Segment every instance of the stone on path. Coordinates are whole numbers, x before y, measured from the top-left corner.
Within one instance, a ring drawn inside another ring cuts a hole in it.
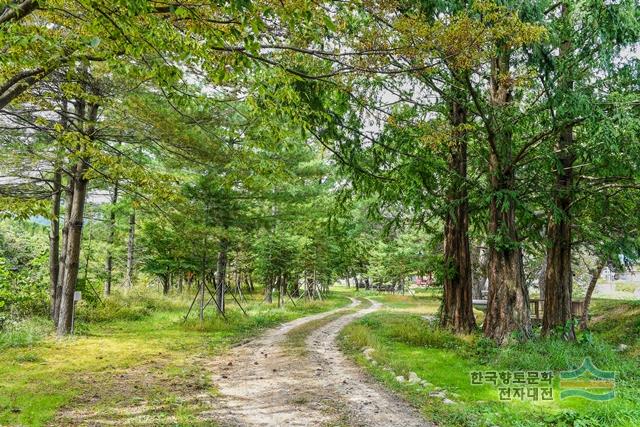
[[[421,380],[416,373],[412,371],[413,372],[409,372],[408,379],[409,382],[413,384],[418,384]]]
[[[374,351],[374,349],[369,347],[368,347],[364,349],[362,353],[367,360],[372,360],[372,354]]]

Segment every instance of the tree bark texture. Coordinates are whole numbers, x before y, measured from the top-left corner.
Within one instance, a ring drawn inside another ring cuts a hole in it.
[[[127,262],[124,285],[125,289],[130,289],[133,284],[135,272],[134,270],[135,256],[135,237],[136,215],[134,210],[132,210],[129,216],[129,226],[127,248]]]
[[[572,318],[571,306],[572,302],[572,268],[571,264],[572,244],[572,224],[570,208],[572,204],[573,178],[573,165],[575,158],[572,151],[573,139],[573,125],[565,124],[562,128],[556,145],[557,159],[557,164],[555,172],[554,199],[554,212],[550,218],[548,229],[548,238],[550,245],[547,251],[547,266],[545,276],[545,285],[544,312],[542,326],[542,335],[548,335],[561,328],[563,338],[570,340],[576,339]],[[560,78],[559,89],[564,92],[564,99],[568,98],[573,88],[573,80],[567,75]],[[560,45],[559,54],[560,61],[570,55],[571,45],[568,34],[566,38]],[[568,12],[567,5],[563,3],[561,7],[563,19],[566,19]],[[564,117],[561,113],[557,119],[570,122],[571,117]]]
[[[108,297],[111,293],[113,266],[113,248],[115,237],[115,206],[118,200],[118,184],[116,181],[111,198],[111,208],[109,213],[109,217],[107,225],[108,227],[107,250],[106,265],[105,264],[106,272],[106,276],[104,288],[104,295]]]
[[[443,284],[443,299],[440,322],[441,326],[451,329],[459,333],[469,333],[475,328],[475,322],[472,303],[472,287],[471,264],[468,232],[469,218],[466,182],[467,172],[467,146],[465,132],[459,127],[466,123],[466,108],[461,104],[453,100],[450,109],[450,121],[454,131],[454,140],[449,150],[449,168],[455,177],[447,191],[448,212],[445,218],[444,233],[444,256],[445,272]]]
[[[528,291],[525,281],[521,249],[519,245],[516,222],[515,179],[512,148],[513,148],[512,134],[507,117],[501,117],[495,123],[488,126],[489,165],[491,196],[490,206],[488,266],[489,291],[486,316],[484,323],[484,335],[500,345],[508,341],[515,332],[521,340],[531,336],[531,326]],[[497,56],[492,61],[492,68],[490,102],[499,115],[502,115],[512,101],[511,82],[503,76],[510,74],[510,54],[503,49],[499,49]]]
[[[49,265],[50,287],[50,299],[51,297],[50,316],[54,321],[56,317],[56,306],[58,286],[60,267],[60,215],[62,188],[62,173],[60,168],[58,166],[54,172],[51,202],[51,217],[49,243]]]

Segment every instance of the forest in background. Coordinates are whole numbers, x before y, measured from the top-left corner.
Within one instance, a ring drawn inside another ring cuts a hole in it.
[[[422,425],[433,422],[443,426],[632,426],[640,424],[640,304],[631,292],[615,294],[628,299],[606,300],[597,291],[601,275],[631,275],[640,257],[640,9],[636,0],[370,0],[336,1],[308,0],[0,0],[0,379],[0,425],[136,424],[149,425],[209,425],[226,420],[241,426],[288,419],[315,425]],[[615,398],[608,400],[561,399],[559,380],[549,383],[553,400],[502,400],[497,388],[469,382],[473,372],[572,371],[588,362],[615,375]]]
[[[226,291],[263,285],[268,302],[276,289],[279,303],[292,294],[316,298],[338,278],[397,285],[430,273],[443,291],[440,325],[461,333],[476,329],[472,306],[473,282],[489,284],[483,334],[500,344],[533,336],[528,295],[533,284],[545,295],[542,334],[576,339],[570,307],[578,270],[597,278],[604,265],[632,265],[638,253],[638,8],[634,1],[526,2],[262,2],[236,1],[222,4],[110,1],[103,3],[23,0],[3,2],[0,23],[3,51],[0,72],[2,175],[3,252],[1,294],[4,320],[48,311],[60,336],[70,333],[74,292],[80,289],[93,305],[112,292],[157,281],[164,290],[198,287],[202,307],[210,292],[218,312],[224,313]],[[48,248],[42,241],[42,227],[49,229]]]

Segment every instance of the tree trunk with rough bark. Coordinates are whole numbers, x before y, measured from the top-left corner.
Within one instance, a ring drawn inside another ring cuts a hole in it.
[[[60,303],[57,324],[57,335],[61,336],[69,334],[72,328],[72,321],[74,306],[74,295],[78,279],[84,210],[86,202],[88,181],[85,175],[89,167],[90,159],[83,155],[83,148],[79,145],[78,158],[71,179],[72,193],[71,204],[67,207],[70,211],[68,223],[64,226],[68,227],[67,232],[64,269]],[[77,100],[75,113],[79,121],[78,125],[85,137],[91,140],[95,137],[96,125],[98,115],[99,105],[92,103],[88,103],[83,100]]]
[[[109,296],[111,292],[113,265],[113,248],[115,236],[115,206],[118,200],[118,184],[116,181],[111,198],[111,207],[107,224],[108,228],[107,248],[106,267],[106,276],[104,288],[104,295]]]
[[[522,256],[516,225],[516,202],[513,195],[515,190],[515,175],[512,151],[513,147],[512,134],[506,117],[489,127],[488,131],[490,187],[492,192],[490,204],[488,268],[489,291],[486,316],[484,323],[484,335],[501,345],[507,342],[515,332],[521,340],[531,336],[531,326],[528,291],[525,281]],[[511,82],[503,76],[510,75],[510,54],[502,47],[492,62],[490,103],[501,115],[512,102]]]
[[[68,225],[64,272],[58,320],[57,331],[58,336],[69,334],[71,330],[74,303],[73,299],[78,277],[79,267],[80,251],[82,236],[83,218],[86,199],[88,181],[84,176],[87,169],[86,159],[81,159],[76,166],[75,176],[73,178],[73,196]]]
[[[125,276],[124,287],[126,290],[130,289],[133,285],[134,277],[135,273],[134,269],[135,257],[135,231],[136,219],[135,210],[132,210],[129,216],[129,227],[127,249],[127,263]]]
[[[56,318],[56,306],[57,296],[60,265],[60,213],[62,189],[62,173],[60,168],[57,166],[54,172],[51,202],[51,217],[49,241],[49,265],[50,287],[50,299],[51,297],[50,316],[54,321]]]
[[[450,108],[450,122],[454,130],[454,142],[449,150],[449,169],[455,176],[447,192],[447,202],[451,208],[445,219],[444,234],[444,254],[445,272],[443,284],[443,298],[440,322],[441,326],[451,329],[458,333],[469,333],[475,328],[475,318],[473,313],[472,298],[471,264],[468,233],[469,217],[466,183],[467,169],[467,145],[465,131],[460,128],[466,123],[466,109],[461,103],[453,101]]]
[[[54,324],[57,328],[59,318],[60,306],[62,295],[62,290],[63,284],[67,250],[67,241],[71,212],[71,207],[73,203],[73,178],[76,166],[74,165],[70,172],[71,175],[68,179],[66,187],[65,213],[61,239],[57,286],[55,294],[54,313]]]
[[[548,229],[548,238],[550,245],[547,254],[547,266],[545,276],[545,285],[544,312],[542,326],[542,335],[549,335],[557,328],[561,328],[563,338],[570,340],[575,340],[575,332],[573,324],[571,308],[572,300],[572,268],[571,264],[572,244],[572,224],[570,208],[572,204],[573,178],[573,165],[575,157],[572,151],[573,141],[573,125],[566,124],[562,129],[556,145],[557,159],[557,167],[555,171],[554,201],[555,211],[550,218]],[[566,98],[573,89],[573,82],[570,76],[565,76],[559,81],[560,89],[564,91]],[[566,59],[571,50],[571,43],[568,37],[560,44],[559,59]],[[567,5],[563,3],[561,7],[562,18],[566,19],[568,12]],[[564,116],[559,119],[570,119]]]

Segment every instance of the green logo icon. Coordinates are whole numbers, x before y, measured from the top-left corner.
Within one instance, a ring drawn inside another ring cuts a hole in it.
[[[560,372],[560,398],[563,399],[573,397],[579,397],[591,400],[600,401],[612,400],[615,396],[615,372],[600,370],[593,365],[591,358],[587,357],[579,368],[571,371],[566,371]]]

